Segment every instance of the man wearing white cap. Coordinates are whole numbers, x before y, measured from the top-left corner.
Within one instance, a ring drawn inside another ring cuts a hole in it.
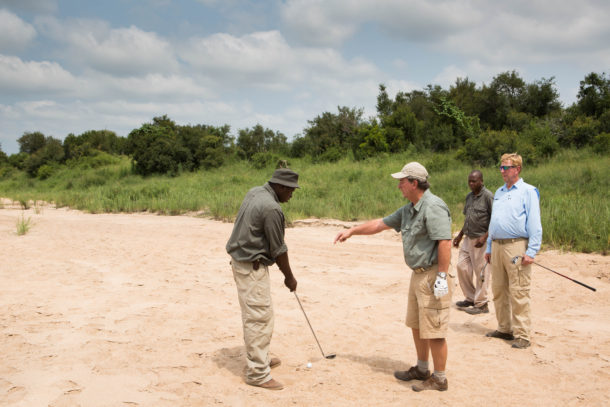
[[[454,276],[449,274],[449,269],[451,254],[451,219],[449,209],[443,200],[429,191],[428,173],[422,165],[416,162],[410,162],[398,173],[390,174],[399,181],[398,186],[404,197],[411,202],[405,205],[389,216],[369,221],[341,232],[336,236],[334,242],[343,242],[353,235],[372,235],[391,228],[401,232],[405,262],[413,270],[410,281],[406,325],[411,328],[418,360],[416,365],[405,371],[396,371],[394,374],[397,379],[405,381],[422,380],[423,382],[412,386],[413,391],[431,390],[446,391],[448,387],[445,371],[448,349],[446,339]],[[430,374],[428,360],[431,352],[434,365],[434,374]]]

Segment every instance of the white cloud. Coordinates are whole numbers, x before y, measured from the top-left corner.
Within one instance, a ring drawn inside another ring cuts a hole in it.
[[[38,62],[25,62],[17,57],[2,55],[0,53],[0,87],[4,94],[31,94],[54,93],[65,94],[73,91],[79,84],[73,75],[61,67],[58,63],[46,61]]]
[[[99,71],[122,76],[141,75],[153,72],[173,72],[180,66],[176,60],[170,43],[153,32],[147,32],[135,27],[111,29],[106,22],[95,20],[84,20],[60,21],[54,18],[42,18],[36,21],[41,31],[58,42],[67,45],[65,58],[79,62],[85,66]]]
[[[19,51],[27,47],[36,36],[36,31],[33,26],[25,22],[16,15],[6,10],[0,9],[0,52]]]

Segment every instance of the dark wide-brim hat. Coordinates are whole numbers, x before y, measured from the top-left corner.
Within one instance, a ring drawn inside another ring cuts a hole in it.
[[[299,188],[298,181],[298,174],[295,172],[287,168],[282,168],[275,170],[269,182],[282,185],[289,187],[295,188]]]

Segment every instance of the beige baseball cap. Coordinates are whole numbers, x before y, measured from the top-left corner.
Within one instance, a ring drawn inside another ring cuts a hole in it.
[[[417,162],[410,162],[405,165],[400,172],[394,173],[390,175],[394,178],[401,179],[407,177],[413,178],[422,181],[427,181],[428,177],[428,173],[424,166]]]

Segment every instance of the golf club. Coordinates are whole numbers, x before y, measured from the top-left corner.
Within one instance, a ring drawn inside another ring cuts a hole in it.
[[[485,282],[485,274],[484,274],[486,266],[490,263],[486,261],[484,266],[481,271],[480,276],[482,284],[483,283]]]
[[[534,262],[532,263],[535,264],[543,268],[561,276],[570,280],[589,289],[593,291],[596,291],[596,289],[588,285],[578,281],[560,273],[553,270],[538,263]],[[519,258],[523,258],[523,256],[516,256],[512,258],[512,263],[515,264]]]
[[[327,355],[325,355],[319,342],[312,327],[303,307],[297,294],[295,290],[293,292],[296,298],[303,313],[312,333],[321,352],[323,357],[327,359],[332,359],[336,357],[336,354],[332,353]]]

